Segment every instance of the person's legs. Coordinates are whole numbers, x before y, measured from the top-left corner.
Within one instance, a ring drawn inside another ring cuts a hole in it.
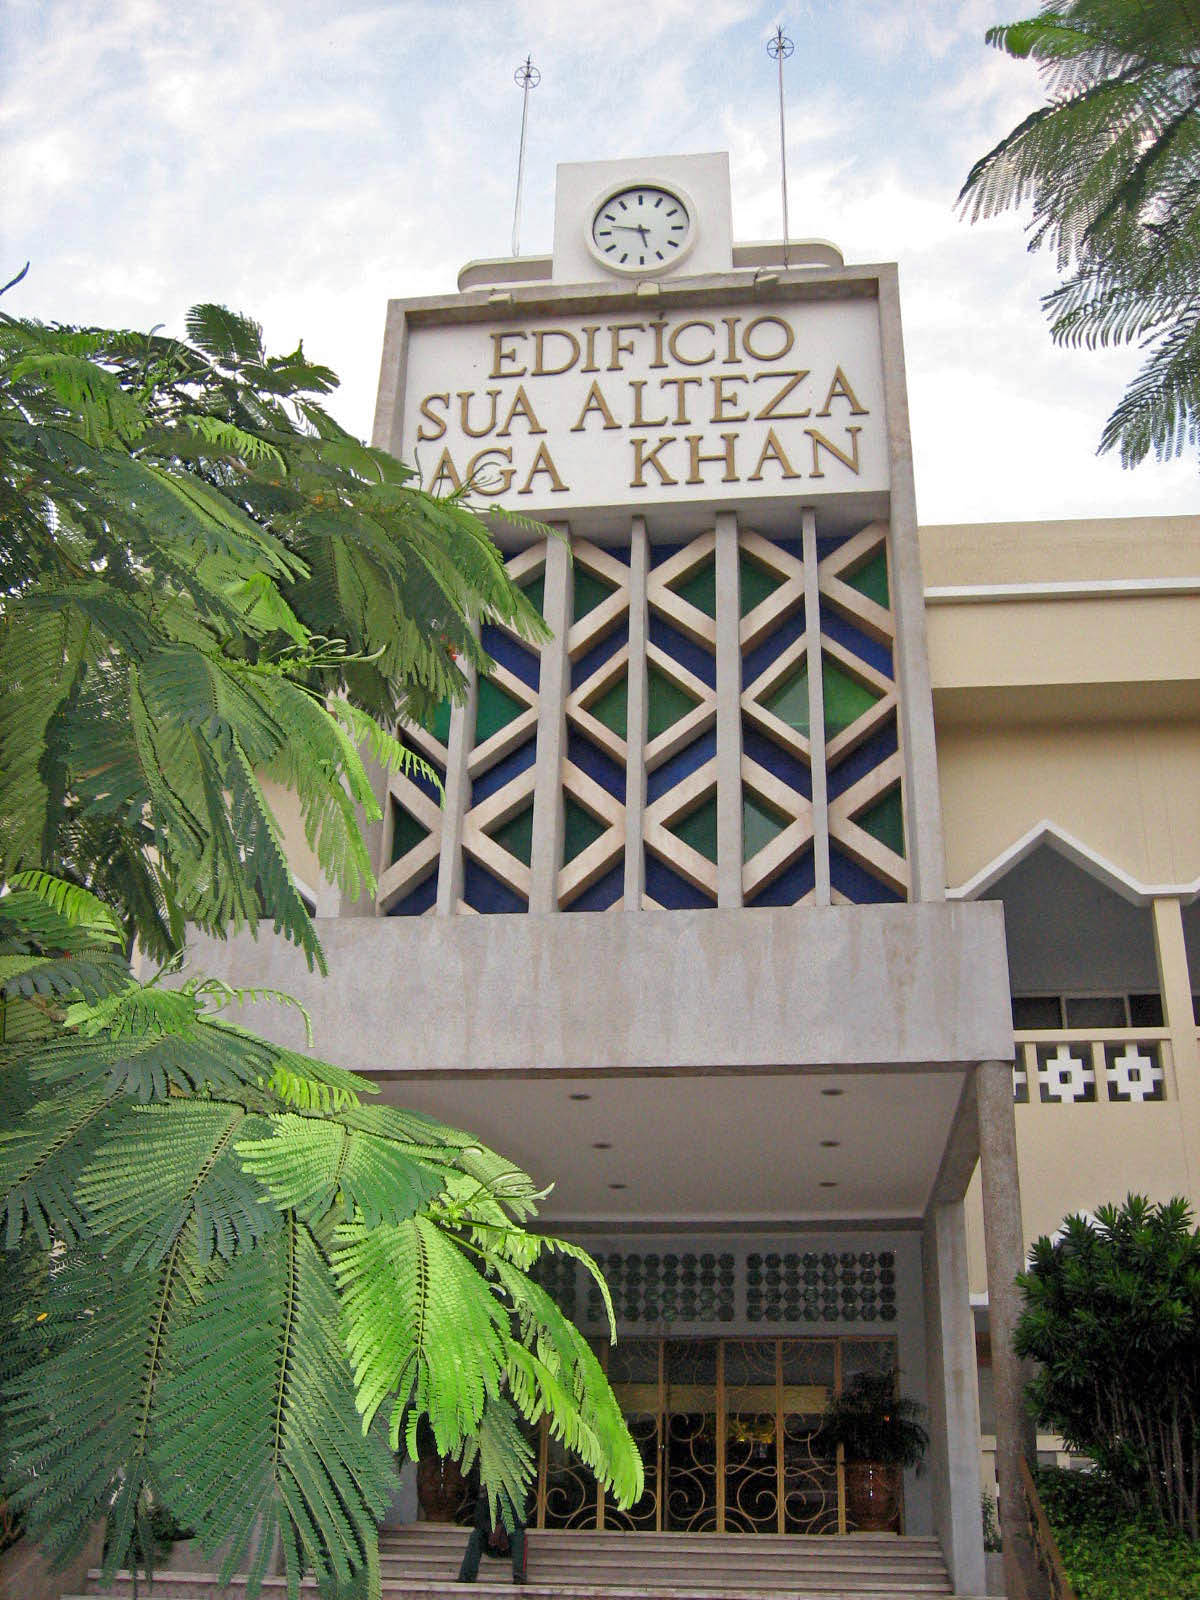
[[[458,1576],[459,1582],[474,1582],[477,1575],[483,1546],[486,1535],[480,1528],[474,1528],[470,1535]]]
[[[526,1583],[526,1544],[524,1527],[519,1526],[510,1533],[513,1576],[513,1582],[521,1584]]]

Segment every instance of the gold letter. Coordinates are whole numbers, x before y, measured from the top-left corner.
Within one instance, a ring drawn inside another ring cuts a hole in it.
[[[794,370],[781,370],[774,373],[756,373],[751,381],[755,383],[765,378],[776,378],[782,376],[788,380],[784,385],[756,416],[754,420],[792,420],[808,417],[811,413],[811,408],[792,413],[780,413],[777,408],[803,379],[809,375],[809,369]]]
[[[690,451],[690,471],[686,483],[691,484],[699,484],[704,481],[699,469],[703,462],[721,462],[725,465],[722,482],[739,482],[736,472],[734,456],[735,445],[738,437],[737,433],[723,433],[721,437],[726,445],[723,452],[711,455],[701,455],[700,446],[703,441],[703,435],[688,435],[687,440]]]
[[[662,426],[667,424],[666,415],[661,419],[648,419],[644,417],[642,409],[643,405],[643,391],[646,386],[646,380],[630,380],[629,386],[634,396],[634,417],[631,426]]]
[[[688,425],[690,420],[686,413],[686,387],[691,386],[701,387],[703,380],[698,377],[687,377],[683,378],[671,378],[659,380],[659,388],[666,388],[672,385],[676,387],[676,415],[674,420],[676,425]]]
[[[775,316],[768,315],[759,317],[749,323],[743,335],[743,345],[745,352],[755,360],[770,361],[781,359],[792,347],[794,340],[794,334],[790,324]],[[755,349],[751,342],[754,331],[764,325],[772,325],[781,330],[785,341],[778,350],[772,353],[765,353]]]
[[[692,319],[681,323],[673,329],[668,340],[668,346],[671,357],[682,365],[697,366],[707,364],[715,359],[715,349],[710,350],[709,354],[696,358],[690,358],[681,354],[678,347],[679,338],[686,330],[698,326],[715,335],[715,327],[713,323],[702,320]]]
[[[746,411],[739,411],[735,413],[727,413],[725,408],[730,405],[737,406],[741,401],[736,394],[732,396],[726,394],[725,387],[726,383],[748,382],[746,374],[729,374],[725,375],[714,375],[710,380],[714,389],[712,423],[748,420],[750,414]]]
[[[773,460],[780,466],[782,479],[800,478],[802,474],[794,470],[786,453],[774,430],[770,428],[754,470],[747,481],[761,481],[763,477],[762,467],[769,460]]]
[[[431,441],[443,436],[446,431],[446,420],[434,414],[430,407],[434,401],[439,401],[448,408],[449,393],[443,394],[430,394],[423,399],[420,406],[420,413],[432,424],[436,431],[427,432],[423,426],[418,428],[416,437],[418,441]]]
[[[846,455],[817,430],[807,429],[803,431],[812,441],[813,463],[812,478],[825,477],[819,466],[819,446],[824,446],[834,456],[854,473],[859,474],[858,436],[862,431],[861,427],[847,427],[845,431],[850,436],[852,455]]]
[[[543,473],[551,479],[551,492],[556,493],[568,492],[568,488],[562,481],[551,458],[547,445],[543,444],[539,447],[525,484],[518,491],[519,495],[532,493],[532,484],[535,477]]]
[[[517,330],[490,334],[493,345],[493,366],[489,376],[495,378],[511,375],[518,376],[525,375],[525,367],[516,368],[510,373],[505,373],[503,362],[515,363],[518,357],[518,352],[504,349],[503,341],[507,339],[523,339],[527,337],[526,332]]]
[[[724,364],[736,364],[738,360],[736,345],[736,333],[737,327],[741,320],[740,316],[726,316],[721,319],[727,330],[727,355],[723,360]]]
[[[560,375],[570,370],[578,359],[580,354],[579,342],[571,332],[561,329],[551,329],[535,331],[535,362],[531,376]],[[571,354],[563,365],[556,367],[549,367],[544,364],[544,349],[546,341],[555,337],[567,340],[571,347]]]
[[[600,325],[584,325],[580,331],[586,336],[586,346],[585,361],[580,370],[584,373],[593,373],[600,370],[595,361],[595,339],[600,329]]]
[[[522,385],[518,385],[507,417],[497,436],[508,437],[511,431],[511,425],[516,415],[522,415],[526,420],[530,434],[544,434],[547,430],[541,426]]]
[[[867,409],[861,407],[853,391],[840,366],[837,366],[835,373],[822,409],[815,414],[820,417],[830,417],[832,400],[837,397],[847,398],[851,415],[869,415]]]
[[[649,365],[651,369],[665,368],[667,364],[664,358],[663,350],[664,334],[666,327],[666,320],[661,318],[651,322],[649,326],[654,340],[654,356]]]
[[[437,493],[439,485],[444,478],[448,480],[454,490],[462,489],[462,482],[453,462],[449,449],[445,448],[438,460],[428,486],[429,493]]]
[[[635,346],[631,343],[623,343],[620,338],[621,333],[635,331],[645,331],[645,323],[616,324],[608,325],[611,336],[611,359],[607,371],[623,371],[620,359],[622,354],[632,354]]]
[[[470,403],[474,397],[474,391],[459,391],[456,395],[460,403],[460,424],[463,432],[469,437],[478,438],[487,436],[496,426],[497,414],[497,401],[501,391],[497,389],[490,389],[485,392],[490,399],[490,414],[488,422],[479,430],[471,428],[469,417]]]
[[[468,481],[473,492],[489,497],[496,497],[506,492],[514,475],[514,470],[510,465],[498,469],[499,487],[488,486],[493,482],[486,464],[488,458],[495,457],[510,463],[512,458],[511,447],[488,447],[476,453],[467,464]],[[477,473],[482,475],[477,479]]]
[[[577,422],[570,431],[585,431],[585,419],[591,411],[598,411],[605,419],[602,425],[605,430],[619,428],[620,424],[615,420],[598,384],[594,379],[589,389]]]
[[[653,466],[658,473],[661,485],[676,485],[679,481],[671,475],[658,458],[660,452],[667,445],[675,441],[675,436],[661,436],[655,448],[647,452],[644,448],[648,440],[637,436],[631,440],[634,450],[634,475],[630,482],[630,487],[647,487],[644,473],[646,466]]]

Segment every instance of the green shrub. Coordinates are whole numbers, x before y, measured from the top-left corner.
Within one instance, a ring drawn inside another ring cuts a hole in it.
[[[1041,1468],[1037,1475],[1038,1492],[1057,1540],[1066,1570],[1079,1600],[1197,1600],[1200,1595],[1200,1544],[1183,1534],[1166,1531],[1148,1515],[1131,1516],[1118,1492],[1099,1475],[1057,1468]]]
[[[1039,1364],[1027,1394],[1040,1428],[1061,1435],[1068,1449],[1090,1456],[1121,1495],[1129,1518],[1151,1512],[1160,1524],[1200,1540],[1200,1230],[1193,1229],[1189,1205],[1182,1197],[1158,1204],[1131,1194],[1122,1205],[1099,1206],[1094,1218],[1069,1215],[1054,1239],[1039,1238],[1033,1247],[1028,1270],[1017,1278],[1025,1300],[1014,1341],[1016,1353]]]

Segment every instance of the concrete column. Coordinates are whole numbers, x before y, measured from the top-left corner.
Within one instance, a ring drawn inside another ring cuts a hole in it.
[[[557,882],[563,851],[563,816],[562,767],[566,749],[565,706],[570,670],[567,646],[572,607],[572,566],[565,524],[558,529],[562,536],[547,541],[544,589],[544,617],[553,634],[542,649],[541,655],[529,912],[546,913],[558,910]]]
[[[895,669],[900,700],[899,735],[905,773],[905,835],[912,881],[911,898],[918,901],[939,900],[945,896],[945,869],[940,796],[936,757],[931,685],[924,626],[924,596],[919,547],[897,270],[887,265],[879,272],[879,310],[889,457],[891,511],[889,533],[893,615],[895,619]]]
[[[1022,1302],[1014,1280],[1025,1264],[1025,1243],[1018,1170],[1011,1063],[986,1061],[976,1068],[976,1085],[994,1401],[996,1422],[996,1462],[1004,1540],[1005,1581],[1010,1596],[1022,1596],[1027,1586],[1024,1574],[1032,1572],[1032,1553],[1012,1510],[1021,1503],[1020,1464],[1023,1455],[1032,1462],[1036,1455],[1036,1432],[1023,1400],[1027,1369],[1014,1353],[1013,1340]]]
[[[1176,1093],[1178,1097],[1189,1193],[1195,1194],[1200,1183],[1200,1043],[1193,1009],[1192,990],[1182,916],[1182,903],[1178,897],[1170,896],[1154,899],[1152,909],[1156,955],[1165,1022],[1170,1031]]]
[[[818,556],[815,512],[806,507],[802,513],[802,542],[804,567],[806,640],[808,668],[812,803],[814,846],[815,904],[823,906],[831,905],[830,858],[825,747]]]
[[[923,1237],[927,1371],[930,1416],[933,1519],[956,1594],[981,1595],[985,1592],[985,1568],[980,1511],[979,1413],[974,1325],[970,1306],[964,1210],[960,1199],[951,1203],[932,1206],[926,1216]]]
[[[629,631],[627,685],[627,732],[624,891],[623,902],[625,911],[641,911],[646,883],[643,835],[646,796],[645,752],[647,708],[647,674],[646,647],[648,628],[647,597],[647,575],[649,563],[649,545],[644,519],[635,516],[631,524],[629,596]]]
[[[464,703],[452,709],[448,744],[436,907],[435,914],[439,916],[455,915],[463,896],[462,820],[470,805],[469,757],[473,745],[477,702],[477,674],[467,667],[468,686]]]
[[[715,574],[716,604],[716,688],[717,698],[716,743],[717,779],[718,907],[742,906],[742,852],[740,599],[737,520],[733,512],[716,515]]]

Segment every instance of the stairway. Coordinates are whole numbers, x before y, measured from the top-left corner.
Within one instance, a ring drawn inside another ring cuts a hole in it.
[[[657,1600],[821,1600],[950,1600],[951,1590],[937,1540],[886,1535],[779,1537],[764,1535],[697,1535],[543,1530],[527,1535],[528,1600]],[[477,1582],[470,1591],[455,1581],[467,1530],[432,1524],[416,1524],[381,1534],[380,1545],[384,1600],[464,1600],[469,1592],[478,1600],[493,1600],[512,1589],[510,1564],[484,1557]],[[237,1579],[221,1590],[210,1573],[162,1572],[137,1592],[145,1600],[241,1600],[245,1585]],[[131,1596],[131,1581],[123,1575],[111,1589],[102,1589],[93,1571],[87,1595]],[[264,1580],[263,1600],[284,1600],[287,1584],[279,1577]],[[304,1592],[316,1596],[315,1585],[305,1582]]]

